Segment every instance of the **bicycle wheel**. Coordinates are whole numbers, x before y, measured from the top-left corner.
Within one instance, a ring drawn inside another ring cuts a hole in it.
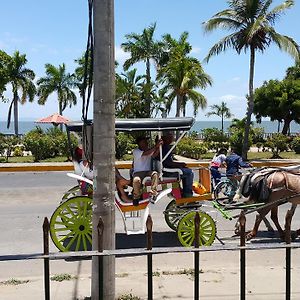
[[[186,209],[181,208],[176,205],[176,201],[174,200],[172,200],[167,206],[164,212],[164,217],[167,224],[172,230],[176,231],[177,229],[178,223],[182,216],[186,211]]]
[[[53,242],[60,251],[86,251],[92,249],[92,198],[82,196],[68,199],[68,200],[60,205],[54,212],[50,220],[50,235]]]
[[[195,237],[195,225],[194,221],[196,213],[197,212],[199,213],[200,217],[199,240],[199,246],[209,246],[214,242],[216,234],[216,228],[215,223],[211,216],[204,212],[200,211],[191,211],[186,213],[179,222],[177,232],[178,238],[181,244],[188,247],[194,245]]]
[[[234,196],[237,189],[236,185],[234,183],[233,184],[231,180],[227,179],[227,180],[219,182],[216,186],[214,190],[214,198],[219,202],[231,202]]]

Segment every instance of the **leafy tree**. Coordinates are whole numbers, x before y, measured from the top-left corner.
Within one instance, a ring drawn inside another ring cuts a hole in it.
[[[142,93],[143,89],[145,76],[137,75],[137,69],[133,69],[125,73],[117,74],[116,77],[116,112],[117,116],[122,118],[126,118],[147,117],[147,113],[145,112],[146,106],[145,102],[143,101],[143,97]]]
[[[4,99],[3,93],[6,89],[5,87],[9,81],[8,66],[7,68],[9,61],[10,63],[11,58],[7,53],[1,50],[0,51],[0,99]]]
[[[26,68],[25,66],[27,62],[26,55],[21,55],[17,50],[7,62],[7,76],[6,78],[7,84],[11,84],[13,97],[10,103],[9,107],[7,123],[7,128],[10,128],[12,110],[13,108],[14,122],[14,126],[15,134],[17,135],[19,134],[18,119],[18,103],[25,104],[28,99],[30,103],[32,102],[36,93],[36,89],[35,85],[33,81],[35,77],[35,73],[30,69]],[[21,91],[21,97],[18,95]]]
[[[271,80],[265,83],[259,88],[255,90],[254,99],[254,113],[259,121],[263,117],[270,117],[271,121],[277,120],[279,122],[284,122],[283,126],[282,133],[287,134],[289,130],[290,124],[293,121],[300,123],[300,80],[285,79],[281,81],[277,80]]]
[[[234,115],[230,113],[230,109],[228,108],[226,103],[222,101],[220,105],[215,104],[210,106],[211,109],[212,110],[205,115],[208,116],[215,115],[221,117],[222,127],[222,133],[224,130],[224,119],[226,118],[230,118]]]
[[[125,52],[130,52],[131,57],[124,62],[124,70],[126,71],[132,66],[138,62],[146,62],[146,83],[150,88],[151,84],[150,63],[151,59],[158,63],[160,52],[160,43],[154,40],[154,34],[156,27],[155,23],[146,28],[143,30],[142,34],[132,33],[125,35],[127,41],[121,45]],[[150,94],[146,94],[144,99],[146,103],[145,107],[146,111],[147,117],[150,117],[151,111],[151,99]]]
[[[285,79],[289,79],[294,80],[300,79],[300,62],[296,62],[295,66],[289,67],[286,71],[286,75]]]
[[[276,133],[278,134],[271,135],[273,136],[267,140],[265,144],[265,145],[270,148],[273,154],[272,159],[283,158],[280,156],[280,152],[286,151],[288,148],[288,138],[284,135],[280,133]]]
[[[250,50],[249,92],[247,114],[247,120],[245,126],[245,133],[243,143],[242,157],[246,158],[249,141],[250,125],[254,102],[254,93],[253,88],[254,76],[255,56],[257,51],[263,52],[273,43],[296,59],[299,59],[300,53],[298,44],[290,37],[278,33],[273,26],[279,17],[288,9],[294,5],[294,0],[287,0],[272,9],[270,7],[274,1],[270,0],[228,0],[229,8],[222,11],[214,15],[211,19],[204,23],[204,28],[207,33],[219,28],[234,31],[222,39],[211,48],[206,58],[207,63],[213,55],[217,55],[231,47],[239,54],[243,51]]]
[[[228,131],[230,135],[229,140],[231,147],[235,148],[240,155],[242,153],[244,134],[245,134],[245,130],[246,118],[240,119],[235,119],[237,118],[233,119]],[[250,126],[249,144],[249,149],[252,143],[252,138],[253,134],[252,127],[253,123],[251,121]]]
[[[81,97],[82,97],[84,92],[89,82],[91,86],[92,84],[93,70],[92,65],[92,61],[91,52],[89,51],[85,53],[80,57],[74,61],[78,64],[78,66],[75,70],[76,84],[79,90]],[[88,61],[88,64],[86,64],[86,61]],[[86,77],[85,79],[85,75],[86,73]]]
[[[216,128],[207,128],[202,130],[203,134],[203,140],[205,144],[206,144],[208,148],[213,150],[217,150],[221,148],[227,148],[228,141],[229,141],[228,137],[224,134],[224,132]]]
[[[195,89],[200,88],[204,89],[213,83],[209,75],[205,73],[200,63],[196,58],[190,57],[188,55],[191,49],[191,45],[187,41],[188,33],[184,32],[180,37],[178,41],[174,39],[169,35],[164,35],[164,44],[168,46],[169,57],[168,61],[158,70],[158,80],[164,85],[163,88],[168,92],[167,99],[168,99],[167,106],[167,110],[169,111],[174,100],[176,99],[176,117],[180,117],[181,111],[184,117],[186,113],[186,106],[188,101],[192,102],[194,109],[194,114],[196,115],[199,108],[205,108],[207,103],[205,97]]]
[[[45,64],[46,72],[46,76],[41,78],[37,81],[38,87],[38,98],[39,96],[38,104],[44,105],[50,95],[55,92],[57,93],[59,108],[59,114],[62,115],[64,110],[67,106],[71,107],[77,104],[77,98],[75,94],[72,89],[75,85],[75,79],[74,75],[66,72],[65,64],[59,65],[58,68],[51,64]]]

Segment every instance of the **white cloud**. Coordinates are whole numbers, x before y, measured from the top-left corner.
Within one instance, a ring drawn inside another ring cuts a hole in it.
[[[228,94],[229,95],[224,95],[218,98],[222,101],[227,101],[234,102],[244,100],[245,98],[244,96],[240,96]]]
[[[228,82],[236,82],[240,81],[241,78],[239,77],[234,77],[230,79],[229,78]]]
[[[115,49],[115,60],[120,64],[118,65],[123,65],[124,62],[129,58],[130,58],[130,54],[124,51],[120,46],[116,46]]]
[[[192,46],[192,48],[191,53],[194,54],[199,54],[201,52],[201,48],[200,47]]]

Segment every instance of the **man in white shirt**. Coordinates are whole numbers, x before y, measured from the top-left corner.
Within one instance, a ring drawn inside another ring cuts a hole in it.
[[[157,194],[158,177],[158,173],[156,171],[152,171],[152,162],[151,158],[157,156],[159,152],[159,147],[162,143],[162,140],[158,141],[154,147],[149,149],[148,140],[145,136],[141,136],[137,138],[136,143],[138,144],[138,148],[133,150],[133,194],[134,204],[138,205],[138,201],[141,197],[142,192],[141,187],[143,179],[148,176],[151,176],[151,188],[150,193],[152,198],[155,198]]]

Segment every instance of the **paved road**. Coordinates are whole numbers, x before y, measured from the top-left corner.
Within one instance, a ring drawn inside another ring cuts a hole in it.
[[[66,176],[66,172],[27,173],[0,173],[0,255],[24,253],[42,253],[42,224],[45,216],[49,218],[59,203],[63,192],[75,184],[75,180]],[[29,296],[23,299],[42,299],[42,284],[43,266],[41,261],[30,261],[26,262],[1,262],[0,273],[0,281],[12,278],[33,278],[32,283],[26,290]],[[162,212],[167,204],[167,200],[157,204],[151,213],[154,221],[154,246],[179,246],[176,234],[168,228],[163,219]],[[80,290],[77,286],[69,290],[80,291],[84,295],[89,295],[89,275],[91,271],[91,261],[76,262],[52,261],[51,266],[51,274],[66,273],[72,274],[85,279],[85,288]],[[202,267],[210,269],[216,266],[216,270],[221,273],[219,265],[226,266],[222,273],[227,279],[234,274],[239,274],[231,266],[238,264],[237,253],[223,253],[201,255]],[[124,248],[145,247],[145,235],[125,236],[120,216],[116,210],[116,244],[118,248]],[[210,213],[216,221],[218,234],[225,243],[238,243],[238,238],[232,238],[234,222],[225,220],[215,211]],[[192,257],[188,255],[180,255],[180,261],[174,256],[164,256],[163,260],[156,261],[156,269],[165,270],[191,267]],[[249,265],[254,266],[258,263],[263,271],[266,264],[270,270],[276,268],[282,270],[283,257],[278,251],[271,264],[269,254],[263,256],[258,253],[254,256],[249,254],[250,259]],[[140,278],[141,266],[145,266],[145,257],[134,258],[135,264],[131,258],[117,260],[117,273],[121,274],[130,270]],[[271,238],[262,224],[260,237],[252,242],[259,243],[263,241],[278,242],[277,238]],[[75,299],[73,298],[63,298],[64,288],[53,285],[53,299]],[[2,291],[7,293],[6,299],[16,299],[15,295],[21,295],[16,289],[6,288]],[[229,282],[227,287],[220,287],[220,293],[222,296],[225,289],[237,283],[238,277]],[[297,212],[293,223],[293,228],[300,228],[299,212]],[[128,281],[124,281],[124,286],[119,284],[119,290],[128,292]],[[280,217],[282,223],[287,206],[283,206],[280,210]],[[247,227],[250,228],[253,223],[254,214],[247,219]],[[56,247],[51,243],[50,251],[57,251]],[[134,281],[130,281],[129,285],[135,288]],[[210,270],[205,278],[210,278]],[[226,299],[236,299],[235,295]],[[141,294],[145,291],[146,287],[143,287]],[[215,282],[215,276],[210,282]],[[37,294],[32,290],[37,288]],[[208,211],[212,210],[208,204]],[[170,291],[175,291],[173,286]],[[139,289],[134,293],[139,294]],[[213,291],[211,286],[208,290]],[[212,299],[210,294],[207,298]],[[188,289],[192,292],[192,287]]]

